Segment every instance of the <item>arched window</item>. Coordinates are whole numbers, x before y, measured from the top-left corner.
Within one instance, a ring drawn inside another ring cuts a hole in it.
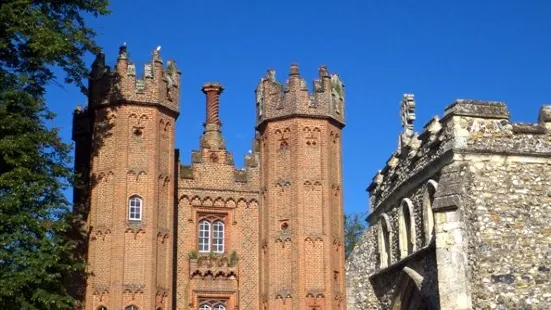
[[[198,242],[199,248],[199,252],[210,252],[210,232],[211,226],[210,222],[206,220],[202,220],[199,224],[199,238]]]
[[[135,305],[131,305],[127,307],[126,306],[125,310],[138,310],[138,307],[134,306]]]
[[[389,220],[387,215],[383,214],[380,219],[379,224],[379,233],[378,231],[379,236],[378,240],[380,261],[380,269],[388,267],[391,263],[391,259],[392,255],[391,246],[390,242],[391,236],[389,228]]]
[[[226,310],[226,305],[225,307],[224,301],[216,300],[208,300],[210,301],[205,301],[200,304],[199,310]]]
[[[199,222],[198,231],[198,251],[201,253],[213,252],[214,253],[225,253],[225,231],[224,216],[216,215],[208,215],[202,218]],[[211,307],[213,306],[211,303]]]
[[[224,251],[224,223],[221,221],[215,221],[213,225],[213,252],[218,253],[223,253]]]
[[[405,198],[402,202],[400,206],[399,213],[399,237],[400,259],[404,258],[413,253],[416,249],[416,244],[415,223],[413,213],[413,204],[409,199]]]
[[[138,196],[131,196],[129,200],[129,220],[140,221],[142,220],[142,216],[143,200]]]
[[[425,190],[423,197],[423,222],[425,237],[425,244],[429,244],[433,238],[434,232],[434,220],[432,208],[435,193],[437,189],[438,184],[433,180],[429,180],[426,185]]]
[[[103,306],[101,306],[96,309],[98,310],[107,310],[107,307]]]

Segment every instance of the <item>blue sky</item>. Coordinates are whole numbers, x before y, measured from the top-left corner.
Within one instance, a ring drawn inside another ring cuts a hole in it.
[[[150,60],[151,50],[162,45],[161,55],[164,60],[175,59],[182,73],[181,112],[176,129],[176,147],[180,149],[183,163],[190,163],[190,151],[197,148],[202,130],[205,100],[200,88],[205,81],[221,82],[226,89],[221,98],[221,115],[227,146],[234,153],[238,166],[242,166],[245,153],[250,149],[254,131],[254,88],[269,67],[275,68],[278,79],[285,81],[291,61],[299,63],[302,75],[310,82],[316,77],[318,65],[326,64],[330,72],[338,72],[346,86],[347,125],[343,132],[345,212],[367,212],[369,196],[365,191],[376,171],[382,168],[390,155],[396,148],[400,130],[399,103],[403,93],[415,93],[417,107],[417,131],[434,115],[441,115],[445,106],[457,98],[506,101],[515,121],[536,122],[539,105],[551,103],[551,2],[542,0],[526,1],[440,1],[342,0],[292,1],[156,0],[113,1],[110,7],[113,13],[109,16],[88,20],[98,33],[97,40],[104,49],[108,63],[114,64],[119,46],[126,41],[130,56],[142,73],[142,64]],[[71,113],[75,105],[86,101],[84,97],[72,86],[60,87],[52,84],[48,89],[47,100],[59,117],[51,125],[61,127],[63,137],[70,142]]]

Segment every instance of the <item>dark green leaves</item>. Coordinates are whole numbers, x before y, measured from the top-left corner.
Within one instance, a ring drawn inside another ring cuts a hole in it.
[[[83,14],[98,16],[108,13],[106,0],[74,1],[5,0],[0,2],[0,304],[3,309],[72,309],[75,301],[69,294],[66,280],[67,276],[84,271],[84,263],[75,252],[76,243],[72,238],[68,238],[74,219],[63,191],[71,185],[72,171],[70,167],[70,147],[59,138],[57,129],[46,126],[46,121],[54,118],[43,100],[46,86],[55,80],[53,68],[58,67],[66,73],[66,81],[74,83],[85,93],[84,83],[88,70],[82,59],[85,54],[100,51],[94,40],[95,32],[86,26]]]

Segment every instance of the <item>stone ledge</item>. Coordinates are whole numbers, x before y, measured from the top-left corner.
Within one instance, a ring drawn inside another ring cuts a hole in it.
[[[504,102],[492,101],[469,100],[459,99],[445,108],[444,117],[443,115],[442,121],[453,116],[460,116],[477,117],[491,119],[510,119],[510,113]]]

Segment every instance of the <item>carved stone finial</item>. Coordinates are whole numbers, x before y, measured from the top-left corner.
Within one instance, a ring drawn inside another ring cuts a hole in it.
[[[127,59],[127,49],[126,44],[123,45],[119,47],[119,52],[118,59]]]
[[[325,65],[321,65],[323,66],[320,66],[318,71],[319,73],[319,77],[321,78],[325,77],[329,77],[328,71],[326,66]]]
[[[162,63],[161,57],[160,56],[160,52],[159,54],[161,47],[159,46],[152,52],[153,62],[158,62]]]
[[[378,185],[382,184],[384,178],[382,174],[381,175],[381,170],[378,170],[378,171],[374,179],[374,183]]]
[[[169,89],[174,86],[177,86],[178,73],[178,69],[174,60],[169,60],[167,64],[167,68],[164,70],[163,77],[166,80],[167,84],[167,88],[170,88]]]
[[[275,70],[271,68],[272,69],[268,69],[265,77],[266,79],[272,81],[273,83],[276,79],[275,75],[276,73],[276,71]]]
[[[400,134],[398,150],[401,154],[401,149],[409,145],[410,141],[414,135],[415,106],[414,95],[412,94],[404,94],[400,106],[400,115],[402,126],[404,129],[402,133]]]
[[[413,94],[404,94],[401,103],[400,110],[402,125],[406,132],[411,131],[412,134],[413,132],[415,116],[415,103]]]
[[[292,63],[290,69],[289,77],[290,76],[298,76],[300,75],[299,68],[298,64],[296,63]]]
[[[331,77],[331,98],[334,110],[337,114],[341,114],[342,113],[342,109],[344,102],[344,85],[340,78],[338,74],[332,74]]]
[[[263,116],[264,104],[264,87],[263,82],[267,79],[265,78],[261,78],[258,86],[255,92],[256,92],[256,96],[257,114],[258,118],[260,118]]]

